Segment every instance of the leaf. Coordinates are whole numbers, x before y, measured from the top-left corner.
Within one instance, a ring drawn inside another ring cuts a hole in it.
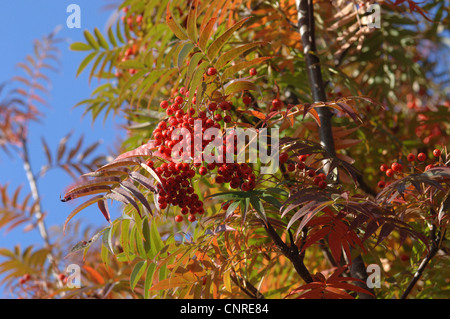
[[[92,60],[97,54],[97,52],[93,51],[95,52],[91,52],[88,56],[86,56],[80,64],[77,70],[76,76],[78,77],[81,73]]]
[[[150,291],[165,290],[174,288],[179,287],[186,286],[191,282],[183,278],[183,276],[177,276],[175,277],[170,277],[161,281],[160,281],[154,285],[149,289]]]
[[[247,80],[233,80],[229,82],[224,86],[225,90],[225,95],[230,95],[236,93],[238,93],[244,91],[256,91],[260,93],[261,95],[261,92],[258,86],[252,82],[251,82]]]
[[[103,215],[107,221],[107,222],[111,224],[110,214],[109,211],[108,206],[106,200],[103,199],[98,201],[98,206]]]
[[[214,17],[212,18],[211,18],[205,26],[206,27],[202,30],[201,31],[198,44],[199,48],[203,51],[205,51],[209,39],[210,39],[213,28],[218,18]]]
[[[189,39],[191,39],[195,44],[197,41],[197,16],[198,0],[193,0],[190,5],[187,20],[187,32]]]
[[[92,34],[87,30],[86,29],[83,33],[85,37],[85,38],[90,45],[90,46],[96,50],[99,50],[100,46],[99,45]]]
[[[252,205],[252,206],[256,211],[259,217],[267,224],[267,218],[265,212],[264,207],[262,203],[259,198],[255,196],[251,196],[250,198],[250,202]]]
[[[89,45],[83,42],[75,42],[70,45],[70,50],[77,51],[88,51],[92,50],[92,47]]]
[[[150,295],[150,288],[153,284],[153,280],[156,268],[156,264],[154,263],[152,263],[148,265],[145,279],[144,290],[144,297],[145,299],[149,299]]]
[[[181,69],[183,65],[185,59],[192,50],[193,49],[195,48],[194,44],[188,42],[184,44],[178,55],[177,61],[177,65],[179,69]]]
[[[102,47],[106,50],[109,50],[109,45],[107,41],[105,39],[102,34],[98,29],[97,27],[95,28],[94,29],[94,33],[101,47]]]
[[[66,220],[64,224],[63,231],[64,232],[67,225],[70,220],[78,213],[82,210],[91,205],[103,199],[104,198],[103,195],[98,195],[94,197],[76,207],[69,215]]]
[[[223,74],[222,75],[222,79],[233,78],[236,73],[240,71],[257,65],[269,59],[272,59],[272,57],[260,57],[254,59],[250,61],[244,61],[236,64],[224,70]]]
[[[188,37],[182,29],[180,25],[174,19],[173,15],[170,10],[170,3],[167,4],[166,17],[166,22],[168,26],[172,31],[175,35],[175,36],[181,40],[186,40],[189,38]]]
[[[220,50],[226,42],[230,39],[234,32],[240,28],[249,18],[245,18],[235,23],[232,27],[227,30],[220,36],[215,40],[213,42],[208,49],[207,54],[208,58],[211,60],[215,59],[215,58]]]
[[[139,261],[141,262],[136,263],[135,267],[134,267],[130,277],[130,286],[133,291],[137,284],[140,279],[146,270],[147,268],[147,260],[143,261]]]
[[[226,66],[226,65],[241,54],[242,54],[247,51],[254,48],[265,44],[265,42],[255,42],[247,44],[237,47],[235,47],[226,52],[220,56],[218,58],[215,64],[216,68],[219,70]]]

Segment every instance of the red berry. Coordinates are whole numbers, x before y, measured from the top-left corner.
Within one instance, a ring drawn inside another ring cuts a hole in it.
[[[247,105],[251,104],[252,102],[252,98],[249,96],[244,96],[242,99],[244,104]]]
[[[280,152],[279,159],[280,163],[284,163],[288,160],[289,156],[287,152],[282,152],[281,154]]]
[[[379,181],[377,185],[379,188],[384,188],[386,184],[385,183],[384,181]]]
[[[272,106],[275,108],[277,108],[281,107],[282,103],[279,99],[273,99],[272,102]]]
[[[251,68],[249,71],[250,76],[255,76],[257,74],[257,70],[255,68]]]
[[[224,116],[223,120],[225,123],[229,123],[233,120],[232,119],[230,115],[225,115],[227,116]]]
[[[164,100],[162,102],[161,100],[160,107],[164,109],[165,109],[167,108],[169,104],[168,105],[168,101]]]
[[[326,181],[322,180],[318,183],[318,187],[322,189],[324,189],[328,186],[327,185]]]
[[[441,151],[438,149],[436,149],[433,151],[433,155],[436,157],[440,157],[441,155]]]
[[[217,72],[217,70],[215,68],[211,67],[209,69],[208,67],[207,74],[207,75],[212,76],[216,74]]]
[[[192,214],[191,213],[188,217],[188,219],[190,222],[194,222],[196,220],[196,216]]]
[[[65,281],[63,280],[67,277],[63,274],[59,274],[58,277],[58,279],[61,281]]]
[[[424,153],[419,153],[417,156],[417,158],[418,160],[423,162],[424,161],[426,160],[426,154]]]
[[[430,164],[425,167],[425,171],[426,171],[434,167],[434,165],[432,164]]]
[[[175,217],[175,221],[178,222],[178,223],[183,221],[183,216],[179,215],[176,215]]]
[[[287,167],[288,171],[292,172],[293,171],[295,170],[295,164],[293,163],[289,163]]]
[[[393,163],[391,166],[391,168],[393,171],[400,172],[402,169],[402,165],[399,163]]]
[[[388,165],[386,164],[382,164],[380,167],[380,171],[385,172],[388,170]]]
[[[413,162],[415,159],[415,155],[411,153],[407,155],[407,159],[409,162]]]
[[[394,170],[390,169],[387,169],[386,172],[386,176],[390,177],[394,176],[395,173]]]
[[[298,158],[300,162],[302,162],[306,161],[307,156],[303,154],[304,155],[299,155]]]
[[[202,166],[201,168],[200,166],[199,173],[199,174],[203,176],[207,174],[207,170],[208,171],[206,167]]]
[[[307,173],[309,177],[314,177],[316,173],[314,169],[309,169]]]
[[[177,104],[181,104],[185,101],[184,100],[182,96],[177,96],[175,99],[175,103]]]

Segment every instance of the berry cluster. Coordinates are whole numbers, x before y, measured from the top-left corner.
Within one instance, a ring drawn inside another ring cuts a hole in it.
[[[384,163],[380,166],[380,171],[384,173],[387,177],[391,178],[397,175],[401,175],[403,170],[403,165],[397,162],[393,162],[390,167]],[[424,163],[427,159],[427,155],[421,151],[417,156],[412,153],[410,153],[406,156],[406,160],[410,163],[413,168],[418,168],[414,164],[414,162]],[[441,150],[437,149],[433,149],[433,155],[437,160],[441,155]],[[384,180],[380,180],[377,185],[379,188],[383,188],[389,185],[389,181],[387,184]],[[426,171],[436,166],[434,164],[428,164],[423,170]]]
[[[251,166],[245,163],[203,163],[203,156],[205,149],[214,139],[203,139],[203,133],[209,128],[222,129],[224,124],[232,121],[231,115],[226,114],[232,109],[232,104],[226,100],[206,102],[205,109],[197,111],[193,106],[196,102],[196,92],[193,97],[183,87],[176,91],[172,91],[171,99],[161,101],[160,106],[167,114],[168,118],[159,122],[153,134],[154,143],[157,148],[158,152],[171,160],[164,162],[157,167],[153,161],[149,160],[147,164],[154,169],[161,181],[157,186],[159,193],[157,201],[160,209],[164,209],[170,204],[181,208],[181,215],[175,216],[175,221],[181,223],[184,219],[183,215],[188,215],[188,220],[192,222],[196,220],[196,216],[204,213],[203,203],[195,193],[191,180],[197,175],[204,176],[211,173],[216,175],[215,180],[217,184],[229,183],[230,188],[246,191],[254,189],[256,185],[256,177]],[[225,135],[221,138],[222,144],[216,147],[220,154],[230,153],[236,156],[238,151],[236,145],[237,135]],[[174,148],[181,142],[177,129],[186,129],[190,134],[192,148],[179,148],[178,154]],[[214,75],[215,70],[207,70],[207,75]],[[194,144],[199,139],[201,143]]]

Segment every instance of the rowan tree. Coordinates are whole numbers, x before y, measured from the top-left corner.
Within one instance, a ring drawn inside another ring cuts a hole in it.
[[[439,0],[422,3],[411,1],[261,1],[223,0],[161,1],[125,0],[119,7],[120,16],[103,35],[98,29],[84,31],[86,42],[71,43],[71,49],[87,52],[76,73],[86,72],[101,82],[91,95],[79,103],[94,120],[118,116],[127,120],[123,145],[113,160],[80,169],[80,175],[62,196],[63,201],[77,201],[78,206],[69,213],[64,228],[69,230],[75,216],[88,206],[97,205],[106,220],[105,227],[88,235],[65,253],[80,259],[83,288],[70,289],[61,284],[48,289],[34,287],[33,297],[110,298],[326,298],[444,298],[448,279],[447,234],[450,180],[448,74],[440,69],[445,39],[442,31],[449,22],[449,1]],[[226,135],[227,129],[246,129],[269,139],[279,133],[279,142],[270,142],[267,149],[276,156],[278,166],[268,174],[261,156],[256,162],[210,162],[204,158],[226,152],[235,160],[249,151],[251,137],[240,146],[235,135]],[[177,128],[192,137],[193,147],[183,154],[176,151],[180,144]],[[213,127],[224,135],[196,140],[196,132]],[[27,285],[22,266],[11,272],[10,278]],[[42,262],[32,276],[50,272],[51,262]],[[375,282],[369,270],[378,269],[380,282]],[[13,259],[19,256],[5,250],[3,255]],[[119,214],[110,208],[121,204]],[[63,247],[51,247],[61,253]]]

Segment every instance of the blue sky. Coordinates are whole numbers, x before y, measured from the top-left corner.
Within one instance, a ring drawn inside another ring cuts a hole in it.
[[[0,83],[4,83],[17,74],[24,75],[21,70],[16,67],[17,63],[23,61],[27,55],[33,53],[33,39],[39,39],[53,31],[57,26],[61,26],[58,36],[67,40],[59,45],[61,52],[61,69],[56,73],[46,73],[51,77],[52,85],[48,99],[49,107],[40,109],[46,113],[41,123],[32,124],[30,128],[30,155],[35,173],[46,161],[41,144],[41,137],[45,138],[54,155],[60,139],[73,129],[74,133],[70,140],[73,147],[80,136],[84,135],[84,146],[88,145],[95,141],[102,140],[99,152],[108,153],[123,132],[118,129],[118,120],[111,117],[105,123],[101,119],[93,124],[90,117],[82,118],[83,108],[72,108],[76,103],[88,97],[97,84],[95,80],[89,85],[86,72],[76,78],[76,70],[86,53],[69,51],[70,42],[84,41],[83,31],[87,29],[91,31],[97,26],[102,32],[112,12],[104,10],[104,6],[112,2],[104,0],[38,0],[1,0],[0,5],[0,35],[2,40],[0,44]],[[47,214],[46,226],[62,225],[74,206],[60,202],[59,197],[71,181],[70,177],[61,170],[52,170],[38,182],[43,200],[42,205]],[[20,158],[8,156],[0,150],[0,185],[9,181],[11,191],[22,184],[24,193],[29,189]],[[0,230],[0,247],[11,248],[19,242],[22,248],[32,244],[39,246],[42,242],[37,230],[24,234],[21,226],[7,234]],[[70,3],[79,4],[81,11],[81,28],[67,28],[66,21],[69,14],[66,10]],[[87,209],[74,218],[100,225],[107,225],[101,214],[94,209]]]

